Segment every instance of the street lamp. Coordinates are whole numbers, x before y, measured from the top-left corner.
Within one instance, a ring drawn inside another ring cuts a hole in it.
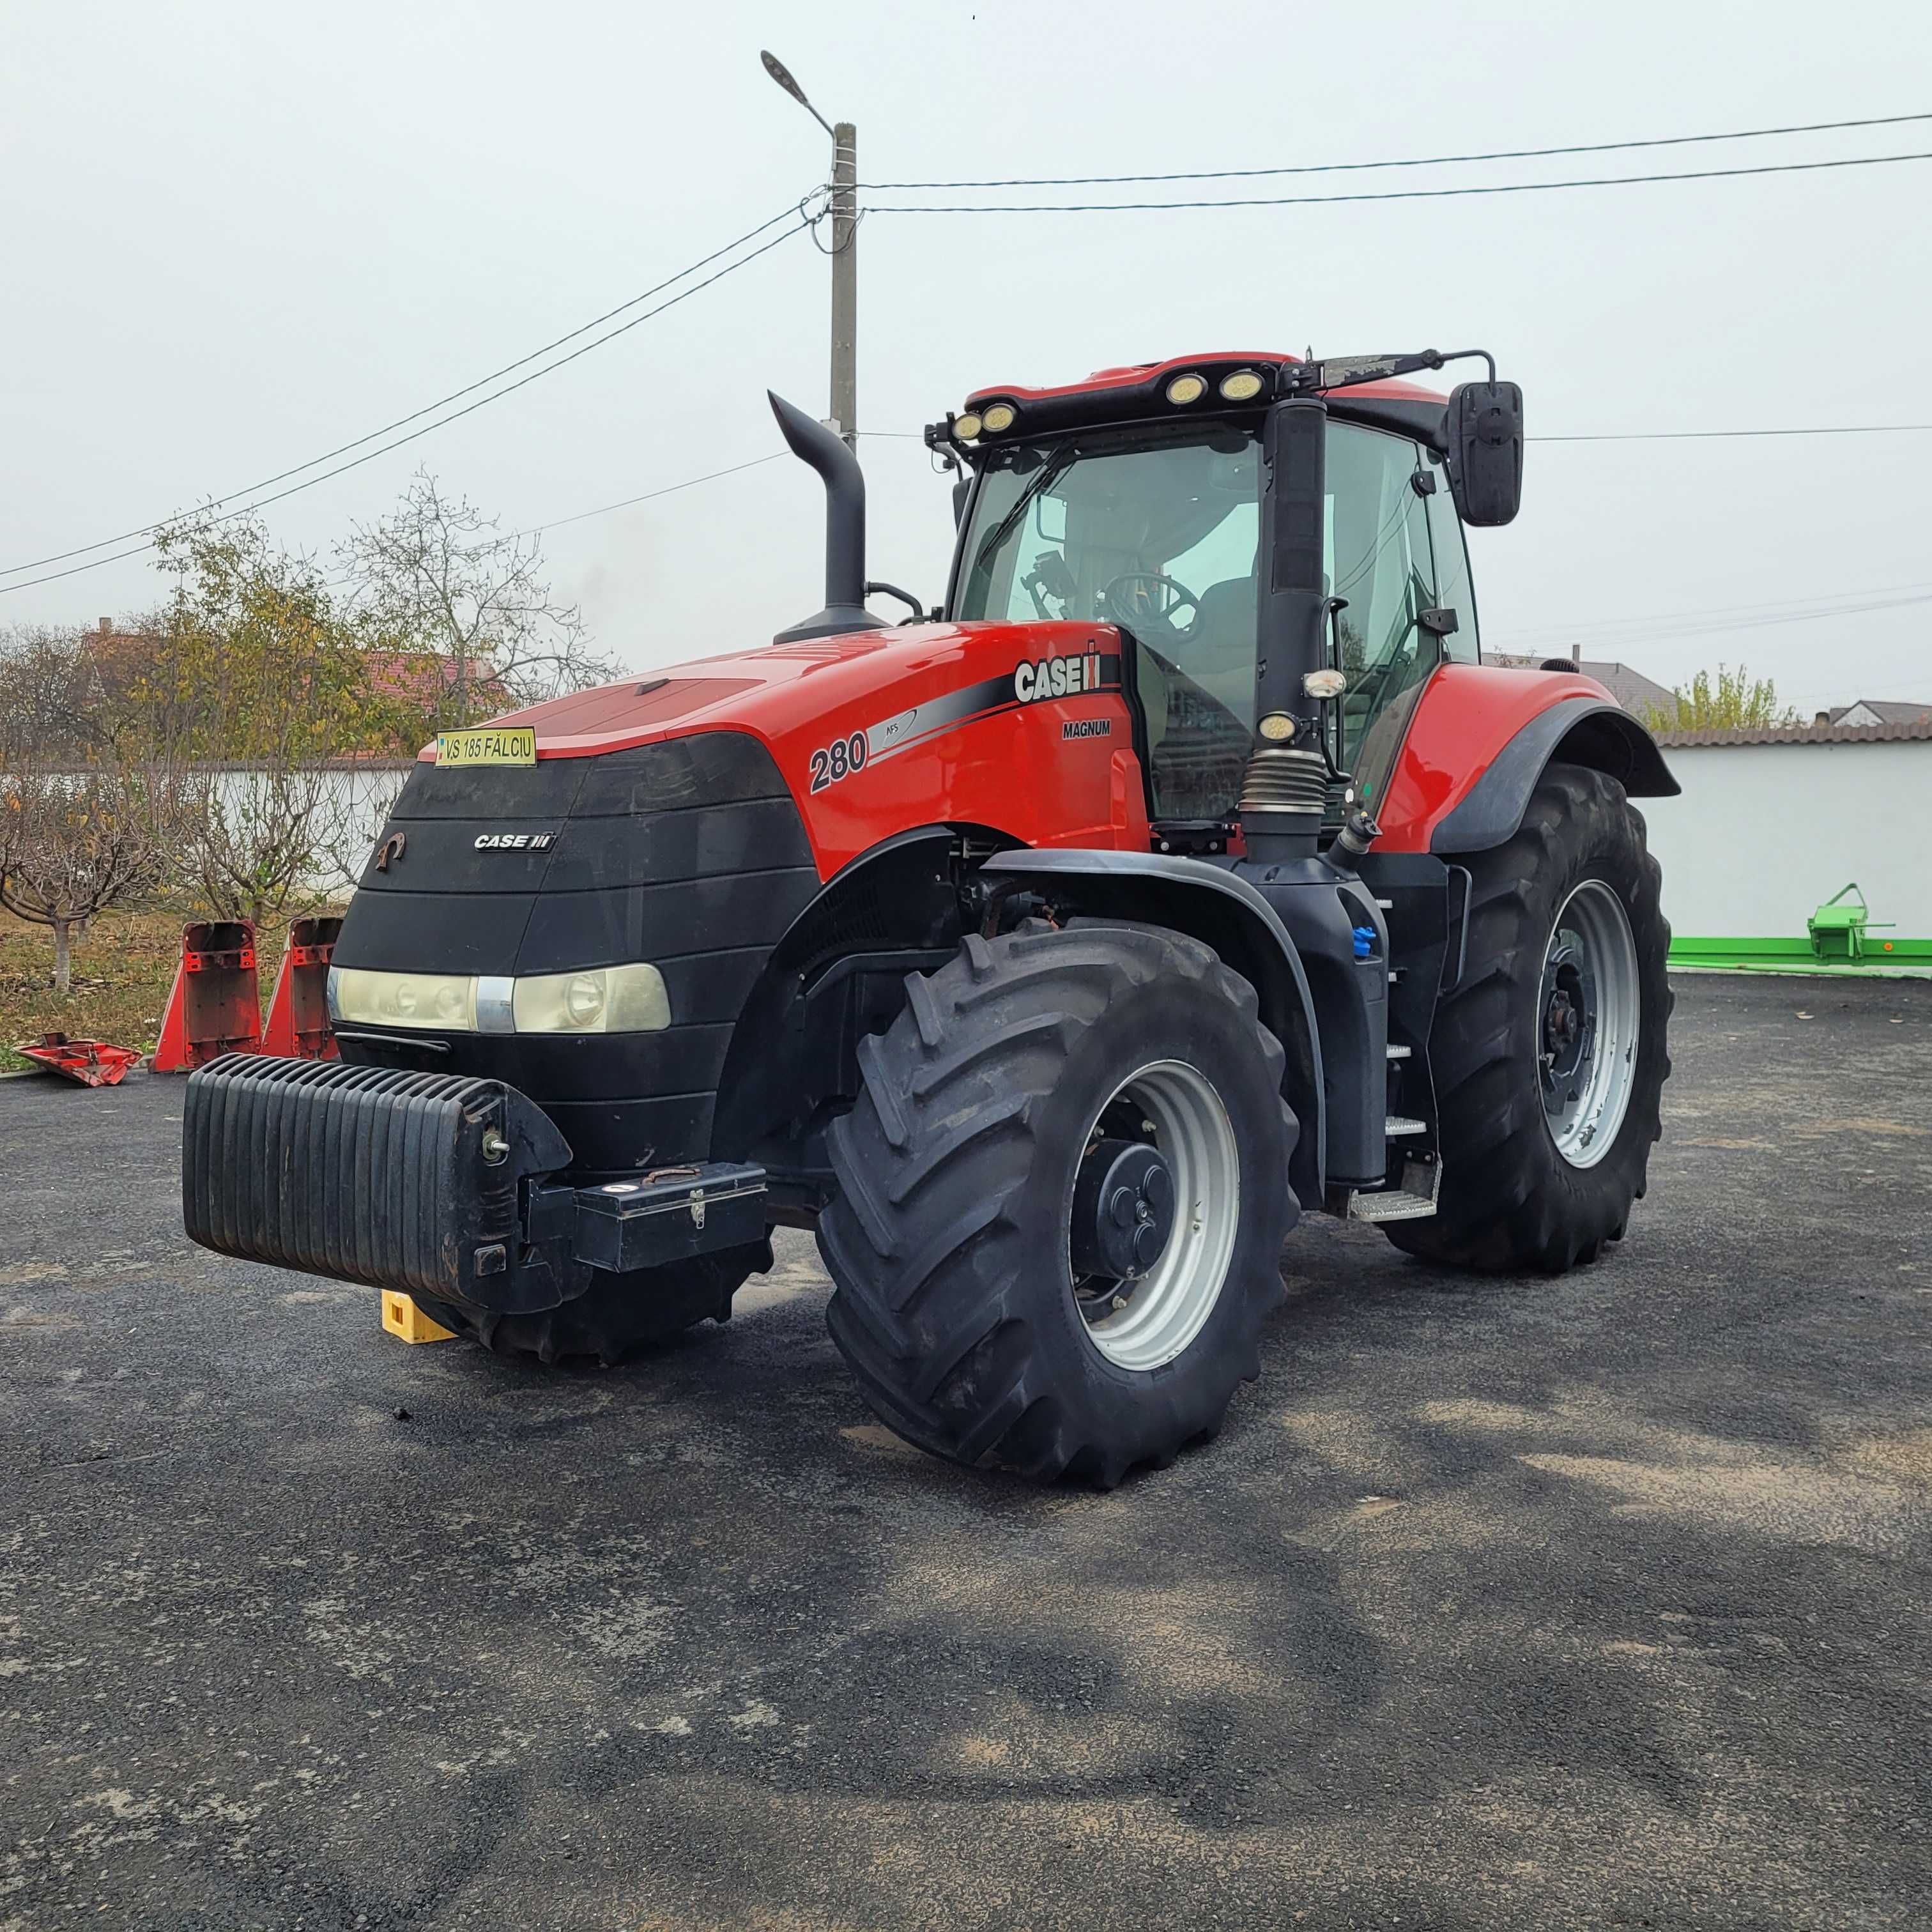
[[[811,114],[832,138],[834,146],[830,206],[832,235],[830,363],[830,416],[832,424],[849,446],[856,446],[856,128],[851,122],[827,123],[788,69],[769,51],[761,50],[760,61],[771,79]]]

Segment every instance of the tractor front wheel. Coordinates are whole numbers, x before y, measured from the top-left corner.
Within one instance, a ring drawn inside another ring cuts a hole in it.
[[[752,1274],[770,1270],[773,1260],[768,1240],[624,1275],[595,1270],[585,1293],[553,1309],[532,1313],[476,1314],[452,1304],[417,1296],[417,1306],[434,1321],[501,1356],[536,1359],[543,1364],[612,1367],[708,1318],[723,1322],[729,1318],[732,1297]]]
[[[1646,850],[1643,821],[1616,781],[1591,770],[1557,764],[1548,768],[1511,840],[1469,860],[1472,886],[1463,976],[1438,1006],[1430,1040],[1444,1163],[1436,1217],[1384,1225],[1394,1244],[1419,1258],[1489,1271],[1560,1270],[1596,1260],[1606,1244],[1622,1238],[1633,1201],[1645,1192],[1648,1151],[1660,1135],[1660,1088],[1670,1071],[1666,1028],[1673,1001],[1665,968],[1671,931],[1660,907],[1660,869]]]
[[[887,1031],[861,1044],[862,1094],[830,1136],[841,1193],[820,1220],[819,1244],[836,1288],[827,1314],[830,1330],[878,1414],[906,1440],[962,1463],[992,1456],[1043,1481],[1066,1474],[1109,1487],[1138,1462],[1166,1463],[1189,1442],[1216,1431],[1238,1382],[1258,1375],[1260,1326],[1283,1298],[1279,1250],[1298,1210],[1286,1175],[1297,1127],[1282,1098],[1282,1048],[1258,1022],[1255,991],[1200,942],[1162,928],[1080,922],[1064,930],[1032,920],[1010,935],[967,939],[958,958],[928,977],[908,976],[907,1006]]]

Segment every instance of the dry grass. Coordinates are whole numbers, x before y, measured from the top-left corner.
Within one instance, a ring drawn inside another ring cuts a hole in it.
[[[192,911],[115,911],[101,914],[74,950],[71,991],[64,1000],[53,988],[53,945],[50,932],[0,910],[0,1072],[21,1070],[32,1064],[9,1049],[54,1030],[148,1051],[155,1044],[178,958],[182,925]],[[286,940],[286,920],[268,922],[258,936],[259,986],[266,1010]]]

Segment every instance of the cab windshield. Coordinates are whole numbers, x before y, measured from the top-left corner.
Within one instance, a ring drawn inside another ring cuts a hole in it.
[[[1244,429],[1200,422],[1166,431],[1094,432],[1044,445],[1001,449],[989,458],[963,546],[953,615],[960,620],[1064,619],[1120,626],[1139,646],[1136,668],[1147,718],[1155,790],[1162,816],[1211,818],[1228,809],[1246,758],[1252,730],[1262,466],[1257,438]]]

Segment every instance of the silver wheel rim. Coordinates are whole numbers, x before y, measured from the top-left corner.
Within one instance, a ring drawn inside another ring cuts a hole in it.
[[[1588,1168],[1604,1158],[1617,1139],[1634,1088],[1641,1022],[1641,996],[1636,950],[1628,914],[1619,895],[1601,880],[1586,880],[1574,887],[1557,915],[1546,952],[1539,1005],[1539,1072],[1546,1121],[1557,1152],[1572,1168]]]
[[[1218,1301],[1232,1260],[1240,1216],[1240,1162],[1232,1123],[1216,1090],[1197,1070],[1181,1061],[1168,1060],[1148,1064],[1120,1084],[1089,1128],[1090,1140],[1108,1109],[1124,1098],[1140,1108],[1144,1129],[1166,1162],[1174,1186],[1174,1222],[1166,1245],[1148,1273],[1137,1280],[1120,1281],[1112,1297],[1084,1297],[1080,1304],[1089,1340],[1106,1359],[1124,1369],[1144,1371],[1160,1367],[1180,1355],[1198,1336]],[[1065,1261],[1072,1278],[1070,1229]]]

